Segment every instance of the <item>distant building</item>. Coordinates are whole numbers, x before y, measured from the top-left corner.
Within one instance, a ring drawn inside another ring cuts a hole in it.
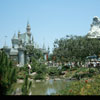
[[[34,46],[34,42],[33,37],[31,33],[31,28],[29,23],[27,23],[26,32],[22,34],[21,35],[20,30],[17,35],[17,37],[15,33],[14,35],[11,41],[12,41],[12,48],[7,47],[9,46],[4,45],[3,50],[5,51],[9,58],[10,58],[16,63],[14,64],[19,64],[20,68],[22,65],[23,67],[25,63],[26,65],[29,61],[30,63],[30,56],[27,52],[26,47],[29,46]],[[41,48],[42,51],[44,55],[45,58],[48,53],[45,49],[46,48]],[[45,60],[47,60],[46,57]]]

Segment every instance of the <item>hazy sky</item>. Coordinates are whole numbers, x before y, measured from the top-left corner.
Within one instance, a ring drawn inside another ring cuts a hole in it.
[[[90,28],[90,24],[92,23],[92,19],[95,15],[96,16],[100,17],[100,0],[0,0],[0,48],[4,45],[5,37],[6,34],[7,36],[6,41],[8,46],[11,46],[11,39],[14,33],[18,34],[18,30],[20,30],[23,34],[26,30],[27,21],[28,19],[31,26],[31,31],[34,38],[34,41],[39,44],[40,47],[42,47],[44,41],[47,48],[49,44],[51,51],[53,47],[53,43],[55,39],[61,39],[59,38],[64,37],[68,34],[77,35],[86,35],[88,32]]]

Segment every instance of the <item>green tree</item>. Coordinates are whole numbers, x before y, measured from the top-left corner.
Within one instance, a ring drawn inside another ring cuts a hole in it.
[[[24,82],[22,86],[22,95],[29,95],[30,90],[32,85],[32,82],[29,82],[28,77],[28,76],[27,74],[24,80]]]
[[[6,54],[4,54],[6,53],[2,51],[1,53],[0,51],[0,95],[6,95],[9,90],[10,90],[11,86],[14,82],[16,82],[17,79],[16,68],[10,64],[11,62],[8,58]]]
[[[60,62],[71,61],[85,61],[85,58],[90,55],[95,55],[93,54],[99,55],[100,53],[100,47],[99,43],[100,45],[100,40],[96,39],[89,39],[85,36],[81,37],[83,36],[70,36],[70,38],[66,37],[67,38],[62,38],[59,40],[55,40],[54,45],[53,55],[56,56],[56,61],[62,61]]]

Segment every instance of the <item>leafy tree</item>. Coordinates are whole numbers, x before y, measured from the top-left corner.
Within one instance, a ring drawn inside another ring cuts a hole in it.
[[[26,46],[26,51],[31,58],[32,61],[32,57],[33,57],[38,60],[38,59],[43,58],[43,55],[41,49],[34,48],[34,46]]]
[[[100,47],[99,43],[100,45],[100,40],[96,39],[89,39],[85,36],[81,37],[83,36],[68,36],[71,38],[65,37],[67,38],[62,38],[59,40],[55,40],[54,45],[53,56],[56,56],[56,61],[66,62],[67,61],[85,61],[85,58],[90,55],[95,55],[93,54],[98,55],[100,54]]]

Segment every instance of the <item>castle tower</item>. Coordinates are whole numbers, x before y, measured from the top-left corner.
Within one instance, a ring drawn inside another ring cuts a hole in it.
[[[32,43],[34,46],[34,39],[32,35]]]
[[[18,39],[16,36],[16,35],[15,33],[12,39],[12,48],[13,48],[17,49],[18,47],[18,42],[19,44]]]
[[[31,29],[29,22],[27,22],[26,32],[27,32],[28,39],[28,43],[31,44],[31,31],[30,33]]]
[[[20,36],[20,31],[18,31],[18,39]]]
[[[17,49],[19,50],[18,55],[19,61],[18,61],[20,66],[24,66],[25,62],[25,56],[24,51],[26,51],[22,48]]]
[[[30,33],[31,29],[29,22],[27,22],[27,26],[26,31],[27,31],[27,35],[31,36],[31,31]]]

